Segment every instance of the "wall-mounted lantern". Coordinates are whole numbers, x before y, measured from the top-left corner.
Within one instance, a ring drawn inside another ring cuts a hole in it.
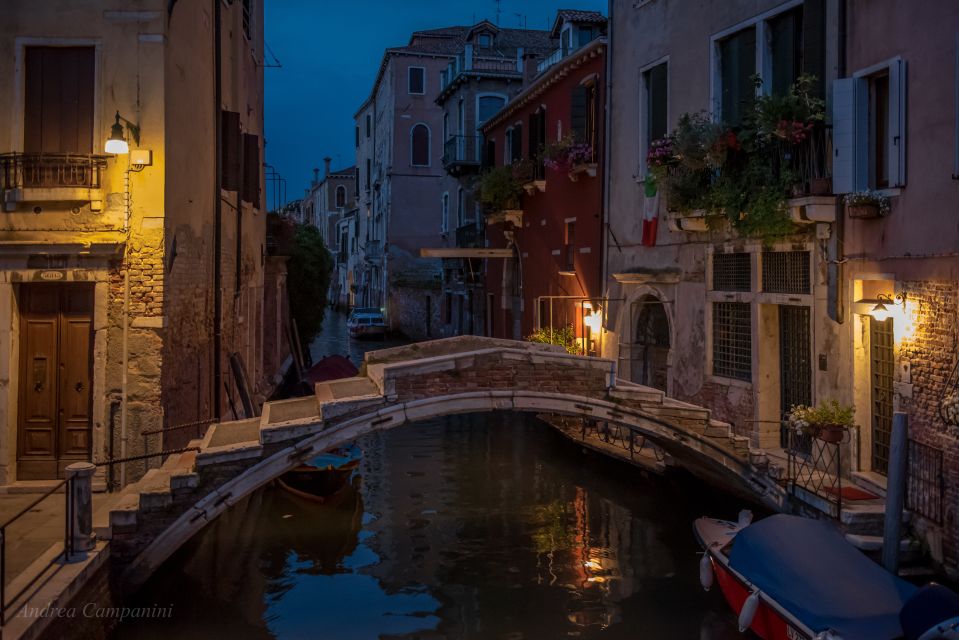
[[[882,322],[888,319],[893,313],[889,306],[901,305],[905,306],[905,294],[898,294],[894,297],[884,294],[878,294],[876,303],[871,310],[870,315],[876,320]]]
[[[129,153],[129,145],[124,135],[124,127],[121,120],[125,123],[127,131],[135,144],[139,145],[140,139],[140,130],[139,125],[133,123],[120,115],[118,110],[115,116],[115,122],[111,128],[111,134],[105,144],[105,152],[109,154],[125,154]]]

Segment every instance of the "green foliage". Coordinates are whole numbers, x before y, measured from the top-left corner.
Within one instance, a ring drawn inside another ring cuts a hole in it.
[[[526,338],[530,342],[557,345],[563,346],[569,354],[580,354],[580,348],[577,342],[572,324],[560,328],[544,327],[539,328]]]
[[[513,166],[498,166],[484,173],[480,179],[479,188],[479,198],[483,205],[492,211],[501,211],[511,209],[518,209],[520,205],[520,198],[523,191],[522,182],[515,176]]]
[[[822,177],[824,168],[817,165],[820,150],[815,148],[813,136],[824,120],[824,102],[813,94],[817,78],[805,75],[800,77],[785,95],[760,95],[751,104],[744,117],[743,124],[735,129],[714,121],[705,113],[683,114],[673,132],[651,146],[649,167],[653,178],[661,187],[672,210],[684,212],[703,209],[714,219],[723,216],[740,235],[771,239],[788,235],[796,231],[789,215],[787,199],[797,187],[803,187],[799,166],[811,177]]]
[[[310,225],[297,225],[287,267],[288,271],[287,282],[292,317],[296,321],[302,342],[307,345],[320,331],[327,304],[327,295],[333,268],[333,259],[318,230]]]
[[[854,417],[855,409],[851,406],[840,405],[838,401],[833,399],[824,401],[815,407],[801,405],[793,406],[788,417],[789,424],[800,433],[811,433],[820,427],[833,425],[851,428],[855,426]]]

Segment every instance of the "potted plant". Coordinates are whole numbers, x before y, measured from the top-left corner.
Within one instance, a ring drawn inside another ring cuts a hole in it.
[[[844,203],[849,217],[854,218],[874,218],[883,216],[889,213],[891,206],[889,197],[877,191],[866,190],[864,191],[850,193],[844,196]]]
[[[481,177],[479,185],[479,201],[490,210],[496,212],[519,209],[524,185],[516,175],[512,166],[499,166],[488,171]]]
[[[586,173],[592,177],[596,175],[596,165],[593,147],[587,143],[579,141],[572,135],[568,135],[561,139],[546,145],[542,152],[545,166],[556,171],[567,172],[572,181],[576,181],[580,173]]]
[[[841,405],[835,400],[827,400],[814,407],[802,405],[793,406],[788,416],[788,423],[797,433],[810,435],[828,443],[838,443],[842,441],[844,434],[854,426],[854,407]]]

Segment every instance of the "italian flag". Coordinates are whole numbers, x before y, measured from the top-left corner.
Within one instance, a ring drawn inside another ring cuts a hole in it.
[[[649,175],[645,181],[644,194],[643,222],[642,229],[642,244],[645,246],[655,246],[658,223],[659,194],[656,182],[652,175]]]

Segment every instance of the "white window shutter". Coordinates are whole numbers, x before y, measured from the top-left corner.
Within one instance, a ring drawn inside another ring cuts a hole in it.
[[[888,152],[889,162],[889,187],[901,187],[905,185],[906,171],[906,124],[905,120],[906,100],[906,62],[899,57],[889,64],[889,148]]]
[[[840,194],[849,193],[855,190],[855,183],[854,176],[856,151],[855,142],[855,132],[856,128],[855,115],[855,79],[851,78],[834,79],[833,86],[833,162],[832,166],[833,186],[834,193]]]

